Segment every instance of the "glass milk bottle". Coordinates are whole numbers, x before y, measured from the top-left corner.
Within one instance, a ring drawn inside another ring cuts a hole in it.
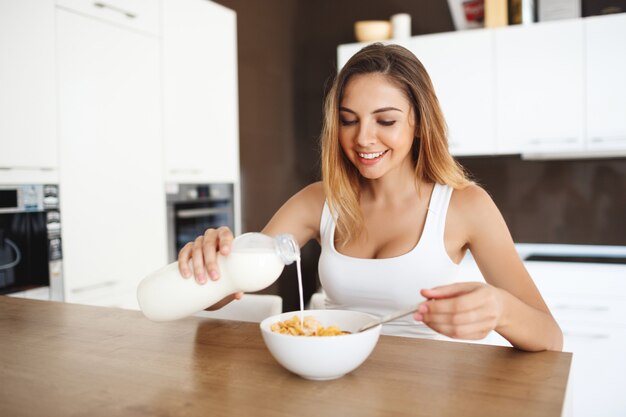
[[[138,286],[137,296],[140,307],[146,317],[154,321],[168,321],[180,319],[205,309],[231,294],[238,292],[252,292],[261,290],[271,285],[280,275],[285,266],[300,259],[299,247],[293,236],[286,234],[279,235],[273,238],[260,233],[245,233],[232,241],[230,254],[226,256],[218,255],[217,261],[221,277],[215,281],[209,279],[205,284],[198,284],[193,277],[183,278],[178,269],[178,263],[174,262],[144,278]]]

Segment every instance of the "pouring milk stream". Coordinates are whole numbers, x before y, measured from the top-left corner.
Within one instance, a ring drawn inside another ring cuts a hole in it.
[[[298,274],[300,279],[300,249],[293,236],[288,234],[281,234],[274,238],[260,233],[247,233],[239,236],[232,242],[230,254],[226,256],[218,255],[217,261],[221,276],[217,281],[209,280],[200,286],[193,278],[186,279],[181,276],[176,261],[142,279],[137,290],[137,297],[141,310],[148,319],[155,321],[170,321],[186,317],[203,310],[231,294],[238,292],[252,292],[261,290],[271,285],[281,274],[285,266],[297,261],[298,265]]]

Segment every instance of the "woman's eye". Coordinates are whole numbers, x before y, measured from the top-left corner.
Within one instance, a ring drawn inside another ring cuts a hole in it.
[[[351,120],[341,119],[341,121],[340,121],[342,126],[348,126],[356,124],[358,122],[355,120]]]
[[[379,120],[378,123],[384,126],[392,126],[396,122],[395,120],[393,121]]]

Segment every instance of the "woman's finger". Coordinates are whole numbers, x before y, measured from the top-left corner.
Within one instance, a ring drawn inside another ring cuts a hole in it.
[[[178,265],[179,271],[184,278],[189,278],[192,272],[189,267],[189,262],[193,245],[194,244],[190,242],[183,246],[183,247],[179,253],[178,258]]]
[[[218,240],[219,252],[223,255],[228,255],[230,252],[232,242],[234,238],[232,232],[228,227],[222,226],[217,229],[217,236]]]
[[[457,313],[474,310],[484,304],[485,302],[486,295],[479,289],[474,288],[474,291],[453,297],[441,299],[431,299],[422,303],[418,310],[421,314],[428,313],[432,313],[436,314],[445,313]]]
[[[210,279],[215,280],[219,279],[219,269],[217,265],[217,254],[216,254],[218,243],[218,237],[217,230],[213,229],[209,229],[205,232],[202,247],[202,252],[204,260],[204,266]]]
[[[206,277],[204,265],[204,259],[202,247],[203,247],[203,237],[197,237],[193,244],[192,253],[192,260],[193,272],[195,276],[196,281],[200,284],[206,283]]]
[[[457,326],[490,320],[496,320],[496,313],[487,305],[482,306],[473,310],[456,313],[426,313],[422,315],[422,322],[429,324],[444,324],[457,325]]]
[[[470,292],[485,284],[477,282],[461,282],[457,283],[421,290],[421,295],[428,299],[438,299],[454,297],[466,293]]]
[[[487,321],[477,322],[462,325],[440,324],[426,324],[435,331],[449,337],[457,339],[474,340],[478,340],[486,337],[494,328],[491,320],[485,320]]]

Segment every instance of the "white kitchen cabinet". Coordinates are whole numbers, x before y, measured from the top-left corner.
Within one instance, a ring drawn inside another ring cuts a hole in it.
[[[0,0],[0,171],[11,169],[24,172],[29,177],[29,171],[47,171],[56,170],[58,166],[55,69],[54,52],[54,0]],[[34,181],[54,182],[39,173]],[[18,175],[11,175],[7,182],[22,182]],[[5,172],[1,172],[0,181],[5,181]],[[30,176],[26,181],[33,181]]]
[[[106,287],[135,282],[166,263],[166,236],[165,197],[162,172],[161,103],[159,43],[157,38],[63,9],[56,9],[59,108],[61,208],[63,219],[65,301],[73,301]]]
[[[623,388],[626,384],[626,368],[623,364],[623,356],[626,349],[626,328],[604,327],[600,324],[591,325],[579,325],[575,323],[565,322],[561,320],[560,324],[564,334],[564,350],[573,353],[570,383],[573,411],[573,416],[593,416],[622,417],[626,408],[626,398],[623,394]]]
[[[578,416],[596,415],[621,417],[626,407],[626,398],[622,395],[623,387],[626,383],[626,366],[622,358],[626,343],[626,265],[544,262],[525,262],[526,266],[556,320],[562,329],[564,337],[564,351],[573,352],[571,375],[571,393],[573,404],[573,415]]]
[[[583,50],[584,40],[583,21],[578,19],[504,28],[495,31],[496,116],[499,153],[525,153],[559,151],[576,152],[584,149],[584,59]]]
[[[584,19],[586,35],[586,74],[587,78],[586,91],[587,149],[592,150],[609,150],[626,149],[626,49],[624,45],[626,38],[626,13],[614,15],[588,18]]]
[[[224,182],[235,183],[239,182],[239,150],[236,15],[234,11],[212,2],[201,0],[163,0],[163,20],[162,43],[165,163],[165,177],[168,182],[181,183]]]
[[[422,36],[411,38],[409,49],[420,59],[430,76],[448,126],[449,149],[452,154],[458,156],[469,155],[494,154],[496,149],[495,137],[494,72],[493,31],[469,31],[468,33],[456,32]]]

